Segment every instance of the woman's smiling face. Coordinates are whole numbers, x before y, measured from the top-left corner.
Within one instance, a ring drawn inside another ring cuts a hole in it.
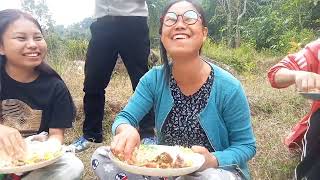
[[[2,42],[0,45],[0,54],[5,55],[8,63],[18,67],[29,68],[34,68],[40,64],[46,56],[47,52],[47,45],[39,28],[30,20],[23,18],[18,19],[8,26],[2,37]]]
[[[168,9],[167,14],[163,17],[162,22],[166,21],[166,15],[171,12],[177,14],[178,18],[176,23],[170,26],[168,26],[164,23],[162,26],[161,40],[165,48],[170,56],[181,56],[199,54],[200,49],[202,46],[207,36],[207,32],[208,32],[207,28],[203,26],[201,17],[194,6],[190,3],[186,1],[181,1],[174,4]],[[193,24],[190,25],[183,21],[183,15],[188,11],[192,11],[196,12],[198,16],[197,21]]]

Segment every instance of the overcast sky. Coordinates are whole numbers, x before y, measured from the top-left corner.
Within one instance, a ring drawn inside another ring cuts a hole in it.
[[[46,0],[50,12],[57,25],[61,24],[66,25],[70,25],[70,24],[78,22],[87,17],[89,17],[93,16],[94,6],[94,0]],[[16,8],[21,9],[20,0],[0,0],[0,10],[11,8]]]

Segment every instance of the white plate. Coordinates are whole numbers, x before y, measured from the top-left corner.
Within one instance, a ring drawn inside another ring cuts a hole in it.
[[[178,168],[168,168],[164,169],[160,168],[155,168],[141,167],[133,165],[130,165],[126,163],[121,161],[116,157],[115,157],[111,151],[110,150],[109,155],[110,159],[119,167],[124,170],[131,173],[143,175],[148,176],[159,176],[163,177],[180,176],[192,173],[199,169],[203,164],[205,160],[203,156],[201,154],[195,153],[191,153],[184,157],[184,158],[192,161],[192,166],[188,167]],[[177,147],[173,146],[154,145],[150,145],[148,146],[153,146],[162,150],[169,153],[176,150]]]
[[[56,162],[60,159],[63,154],[64,153],[61,153],[52,159],[44,161],[38,162],[40,163],[31,164],[20,166],[10,167],[0,168],[0,174],[7,174],[16,173],[14,174],[26,172],[41,168],[52,164]]]
[[[320,100],[320,92],[297,92],[305,98],[315,100]]]

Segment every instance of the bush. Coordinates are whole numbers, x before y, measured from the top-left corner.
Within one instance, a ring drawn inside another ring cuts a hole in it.
[[[48,52],[51,54],[60,54],[63,50],[64,52],[64,42],[59,36],[59,35],[53,32],[50,32],[45,38],[48,48]]]
[[[291,53],[296,52],[305,45],[310,42],[317,38],[314,32],[314,31],[308,29],[304,29],[301,31],[296,30],[298,29],[293,29],[288,31],[286,31],[282,36],[281,34],[279,42],[275,45],[271,47],[271,48],[284,53]]]
[[[73,39],[71,40],[67,40],[66,43],[66,52],[67,58],[73,61],[76,60],[85,60],[86,56],[87,49],[88,45],[88,40],[81,40],[83,39],[77,40]]]
[[[256,68],[256,53],[257,53],[251,45],[247,44],[242,45],[238,48],[232,49],[228,47],[225,43],[221,43],[217,44],[212,41],[214,40],[208,39],[205,43],[202,49],[204,55],[209,57],[210,58],[228,65],[235,69],[236,71],[240,73],[253,72]]]
[[[46,40],[48,47],[48,53],[47,60],[50,65],[60,74],[62,74],[67,71],[67,70],[74,60],[84,60],[85,58],[88,45],[88,40],[78,39],[77,40],[73,39],[63,39],[59,37],[56,33],[53,32],[46,36]]]

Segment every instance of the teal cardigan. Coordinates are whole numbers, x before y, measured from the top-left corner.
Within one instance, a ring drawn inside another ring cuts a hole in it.
[[[214,71],[214,81],[207,105],[200,114],[200,123],[206,134],[212,146],[215,150],[213,154],[217,159],[220,167],[237,164],[239,166],[247,178],[250,179],[247,163],[256,153],[256,146],[250,119],[250,112],[246,96],[240,82],[229,73],[214,64],[209,63],[212,67]],[[155,114],[155,126],[158,138],[162,138],[161,129],[165,120],[173,106],[173,99],[169,85],[165,75],[163,66],[157,66],[148,71],[141,79],[133,95],[124,109],[118,114],[112,127],[113,135],[118,125],[125,123],[130,124],[138,128],[139,121],[148,113],[151,108],[154,108]]]

